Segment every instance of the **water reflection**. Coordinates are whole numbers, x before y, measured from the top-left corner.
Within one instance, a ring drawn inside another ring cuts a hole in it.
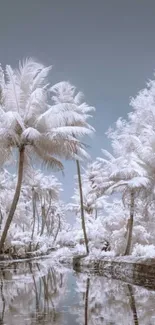
[[[22,263],[10,266],[4,268],[6,269],[1,268],[0,273],[0,324],[7,324],[11,325],[18,324],[22,325],[39,324],[59,324],[63,323],[62,314],[56,310],[57,306],[58,306],[62,296],[64,297],[64,293],[66,286],[66,273],[59,267],[48,267],[47,262],[46,264],[32,263]]]
[[[0,325],[1,325],[5,324],[3,323],[5,308],[5,298],[3,292],[3,284],[4,286],[3,281],[1,277],[0,282],[0,290],[1,302],[2,310],[0,316]]]
[[[77,287],[76,289],[79,295],[79,303],[77,307],[76,305],[72,311],[76,318],[76,324],[95,325],[151,325],[155,324],[155,291],[149,291],[141,287],[136,286],[132,286],[124,283],[118,280],[109,279],[104,277],[92,276],[89,278],[85,275],[81,274],[77,274]]]
[[[85,302],[85,325],[88,325],[88,314],[89,300],[88,302],[89,296],[89,290],[90,280],[91,279],[87,278],[86,283],[86,287]]]
[[[131,285],[128,284],[127,287],[128,287],[129,295],[129,299],[130,305],[133,315],[134,325],[139,325],[139,323],[137,313],[135,299],[133,290]]]
[[[155,291],[148,290],[142,287],[132,286],[118,280],[114,280],[110,278],[95,276],[79,273],[78,274],[68,271],[59,265],[53,265],[50,260],[30,263],[12,263],[12,265],[0,267],[0,325],[45,325],[53,324],[58,325],[151,325],[155,324]]]

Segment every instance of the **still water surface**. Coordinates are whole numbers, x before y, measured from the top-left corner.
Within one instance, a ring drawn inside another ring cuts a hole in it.
[[[0,325],[4,324],[9,325],[49,325],[53,324],[58,325],[129,325],[155,325],[155,291],[146,289],[139,286],[131,286],[120,281],[105,277],[93,276],[88,277],[86,274],[76,273],[59,265],[53,265],[51,259],[29,263],[13,263],[10,265],[0,266]]]

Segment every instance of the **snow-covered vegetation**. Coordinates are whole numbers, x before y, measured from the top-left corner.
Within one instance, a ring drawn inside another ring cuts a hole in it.
[[[57,257],[71,256],[75,254],[89,255],[98,258],[103,256],[126,255],[155,257],[154,215],[155,203],[155,81],[150,81],[145,89],[141,91],[130,102],[132,110],[125,121],[120,117],[116,123],[115,127],[108,130],[107,135],[111,142],[111,152],[102,149],[102,155],[91,162],[85,143],[85,137],[93,134],[95,129],[87,122],[94,108],[84,103],[82,92],[76,92],[76,88],[69,83],[64,81],[51,86],[50,77],[51,67],[46,67],[32,59],[28,59],[19,65],[18,71],[7,65],[5,69],[0,68],[0,211],[0,252],[9,254],[15,257],[22,257],[47,253],[52,249],[60,248]],[[53,170],[63,170],[62,159],[72,159],[76,161],[77,169],[74,194],[70,203],[66,204],[59,199],[62,186],[53,174]],[[68,225],[65,218],[68,211],[72,212],[76,220],[73,226]],[[18,161],[17,175],[9,172],[8,166],[14,167]],[[48,169],[48,176],[44,174],[44,168],[40,165],[41,161]]]
[[[155,243],[154,230],[155,222],[154,218],[155,200],[155,101],[155,82],[154,80],[147,83],[147,88],[139,92],[136,98],[131,100],[132,112],[128,114],[127,120],[119,118],[114,128],[108,130],[107,135],[111,142],[111,152],[102,149],[102,155],[93,162],[89,163],[83,170],[82,179],[84,208],[85,212],[86,227],[89,241],[89,246],[91,250],[96,256],[109,255],[109,251],[115,255],[126,255],[155,257]],[[82,241],[82,233],[79,226],[79,216],[80,216],[78,187],[76,185],[72,203],[68,204],[68,209],[74,211],[77,217],[77,222],[73,230],[77,235],[74,236],[79,245]]]
[[[15,257],[33,256],[35,251],[36,254],[46,254],[52,247],[53,249],[59,231],[63,230],[67,230],[67,224],[64,217],[64,203],[60,200],[59,195],[60,191],[62,190],[61,185],[54,176],[45,176],[39,170],[36,172],[32,171],[22,185],[19,201],[15,212],[13,221],[11,224],[5,244],[5,252]],[[10,209],[12,199],[15,187],[16,176],[11,174],[4,169],[0,172],[1,185],[0,208],[1,221],[0,219],[1,233],[3,230],[3,226],[6,222],[7,216]]]

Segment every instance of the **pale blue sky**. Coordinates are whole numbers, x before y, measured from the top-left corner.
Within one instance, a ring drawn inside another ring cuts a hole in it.
[[[92,105],[96,107],[96,111],[92,123],[96,129],[96,134],[91,144],[91,152],[93,159],[100,154],[100,149],[103,148],[109,149],[109,144],[104,134],[108,127],[114,123],[119,116],[126,116],[129,110],[129,97],[135,95],[139,89],[145,86],[145,82],[152,77],[155,66],[155,0],[81,0],[77,1],[71,0],[29,0],[25,1],[21,0],[1,0],[0,15],[0,60],[3,65],[7,63],[16,66],[19,59],[29,56],[35,57],[47,64],[53,64],[53,83],[62,80],[68,80],[74,84],[85,93],[86,100]],[[65,191],[63,197],[67,200],[73,193],[73,175],[75,171],[74,164],[69,162],[65,166],[65,174],[64,185]]]

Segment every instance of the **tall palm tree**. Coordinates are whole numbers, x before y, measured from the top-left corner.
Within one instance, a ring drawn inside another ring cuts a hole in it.
[[[59,111],[62,125],[70,125],[75,126],[79,128],[84,128],[84,131],[80,134],[76,134],[73,130],[72,135],[76,140],[80,136],[91,135],[95,130],[87,121],[91,116],[89,113],[95,110],[94,107],[88,105],[87,103],[83,102],[83,93],[79,92],[77,94],[75,86],[72,85],[68,82],[64,81],[58,83],[51,87],[52,99],[55,105],[56,112]],[[89,156],[86,151],[86,147],[84,146],[82,147],[77,147],[78,150],[75,154],[78,178],[79,190],[80,197],[81,219],[84,238],[86,249],[86,253],[89,254],[88,240],[87,235],[85,221],[84,209],[83,198],[82,181],[81,177],[80,164],[78,157],[80,155],[84,158],[88,158]]]
[[[20,194],[24,167],[30,163],[30,158],[34,155],[45,163],[49,167],[59,170],[63,169],[63,164],[55,157],[73,158],[74,154],[78,152],[82,146],[80,141],[76,140],[73,134],[77,136],[87,132],[86,126],[77,126],[70,123],[61,123],[61,117],[52,105],[48,95],[49,87],[47,80],[51,67],[47,67],[31,59],[27,59],[24,63],[19,63],[19,70],[13,70],[8,64],[4,72],[0,66],[0,164],[2,165],[12,155],[12,150],[16,148],[18,152],[18,171],[16,188],[12,203],[0,241],[0,251],[2,251],[3,246],[16,209]]]

